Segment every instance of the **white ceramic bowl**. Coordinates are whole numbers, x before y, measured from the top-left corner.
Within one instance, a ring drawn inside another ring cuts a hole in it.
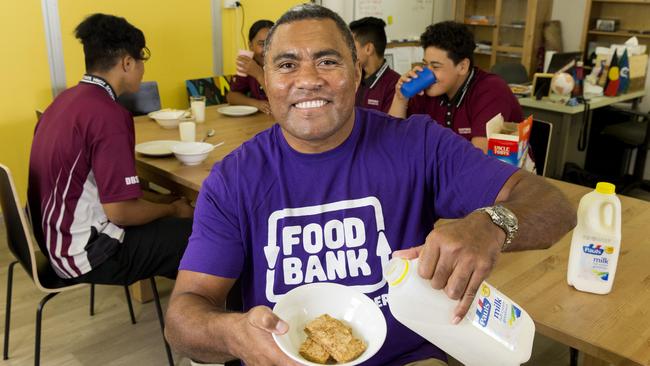
[[[202,163],[208,156],[210,152],[214,149],[214,145],[208,143],[200,142],[182,142],[171,146],[171,150],[174,154],[176,158],[186,165],[198,165]]]
[[[304,331],[306,324],[321,315],[326,314],[343,321],[348,325],[352,327],[353,335],[366,343],[367,349],[356,359],[348,363],[338,365],[352,366],[366,361],[380,349],[384,342],[387,331],[386,321],[382,312],[372,300],[364,294],[350,287],[332,283],[312,283],[295,288],[282,296],[276,304],[273,310],[278,316],[289,324],[289,331],[283,335],[273,335],[274,340],[281,350],[291,358],[302,364],[312,366],[319,366],[321,365],[305,360],[299,353],[300,346],[307,337]]]
[[[187,112],[183,110],[173,110],[162,110],[149,113],[149,117],[153,118],[162,128],[166,129],[170,129],[177,128],[180,121],[185,116]]]

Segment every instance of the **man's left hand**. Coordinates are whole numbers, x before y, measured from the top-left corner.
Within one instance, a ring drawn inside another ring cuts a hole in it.
[[[471,305],[482,281],[486,279],[495,265],[499,256],[501,247],[505,239],[505,234],[502,229],[492,223],[487,214],[480,212],[474,212],[466,217],[437,227],[429,233],[424,244],[420,246],[394,252],[394,256],[409,259],[419,258],[418,267],[418,273],[421,277],[430,281],[432,288],[444,291],[451,299],[460,300],[455,310],[454,318],[452,322],[456,325],[464,317]]]

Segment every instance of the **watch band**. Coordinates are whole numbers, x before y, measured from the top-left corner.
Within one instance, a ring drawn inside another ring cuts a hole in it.
[[[485,212],[489,216],[493,223],[501,228],[506,235],[504,242],[501,248],[501,251],[505,251],[511,244],[518,230],[518,221],[514,213],[505,207],[500,205],[496,205],[494,206],[485,207],[475,210],[478,211]]]

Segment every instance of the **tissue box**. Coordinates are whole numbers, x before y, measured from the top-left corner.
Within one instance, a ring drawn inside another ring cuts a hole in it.
[[[523,165],[528,149],[528,145],[533,119],[531,115],[520,123],[512,122],[505,122],[500,113],[487,122],[486,128],[488,143],[488,156],[492,156],[509,164],[521,167]]]

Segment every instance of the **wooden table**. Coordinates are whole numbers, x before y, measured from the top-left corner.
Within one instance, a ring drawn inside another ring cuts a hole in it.
[[[566,276],[571,234],[568,234],[550,249],[504,254],[488,280],[522,306],[534,318],[538,332],[591,356],[586,358],[584,365],[601,365],[600,359],[622,365],[650,365],[650,277],[650,203],[632,198],[621,196],[623,215],[622,250],[613,291],[606,296],[579,292],[566,284]],[[209,108],[207,123],[198,127],[201,134],[208,128],[215,128],[218,132],[211,142],[226,141],[225,147],[212,153],[208,161],[197,167],[183,167],[173,158],[155,159],[137,156],[138,170],[153,182],[161,184],[170,183],[196,195],[212,164],[259,131],[272,125],[270,118],[260,114],[245,118],[217,117],[215,109]],[[136,122],[136,140],[140,142],[149,140],[177,138],[178,130],[163,130],[146,118],[138,118]],[[551,183],[560,188],[577,207],[580,198],[591,189],[550,179]]]
[[[250,116],[238,117],[230,117],[222,115],[217,112],[218,106],[206,107],[206,122],[197,124],[196,132],[197,140],[201,140],[205,136],[207,129],[214,129],[216,133],[206,141],[215,144],[225,140],[225,144],[212,151],[207,159],[201,164],[197,166],[185,166],[173,157],[148,157],[136,153],[136,166],[139,177],[147,181],[152,182],[171,190],[175,193],[188,197],[192,200],[196,198],[202,182],[208,175],[213,165],[260,131],[272,126],[274,123],[271,117],[259,112]],[[162,129],[157,123],[146,116],[135,117],[136,144],[143,142],[155,140],[179,140],[179,129]]]
[[[593,357],[587,357],[583,365],[606,365],[600,359],[619,365],[650,365],[650,275],[650,202],[619,195],[622,202],[622,242],[616,277],[612,292],[606,296],[580,292],[567,285],[566,279],[571,233],[567,235],[551,248],[546,250],[502,254],[496,268],[488,280],[524,308],[534,319],[537,332],[581,351]],[[589,188],[549,179],[551,183],[560,188],[576,205]]]
[[[553,124],[553,130],[547,162],[546,176],[554,178],[561,178],[563,171],[566,162],[573,162],[584,168],[586,156],[586,147],[582,152],[576,147],[580,136],[584,111],[584,105],[570,106],[558,103],[554,103],[547,99],[539,100],[529,97],[517,99],[522,107],[525,116],[533,115],[535,119],[546,121]],[[589,100],[589,105],[591,110],[621,102],[637,100],[645,95],[645,90],[627,93],[614,97],[594,97]],[[591,121],[591,112],[588,117]]]

